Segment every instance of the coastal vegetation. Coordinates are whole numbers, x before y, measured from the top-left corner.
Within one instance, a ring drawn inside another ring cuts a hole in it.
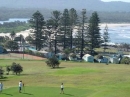
[[[16,21],[14,22],[6,22],[2,24],[0,24],[0,33],[11,33],[12,31],[17,32],[23,31],[29,29],[29,24],[25,22]]]

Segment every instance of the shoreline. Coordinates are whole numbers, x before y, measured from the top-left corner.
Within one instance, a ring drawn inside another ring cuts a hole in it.
[[[119,29],[123,32],[125,27],[127,27],[130,28],[130,23],[101,23],[99,24],[100,29],[103,30],[106,26],[107,25],[108,29],[115,29],[117,27],[117,30],[119,26]],[[30,34],[30,32],[32,29],[28,29],[29,30],[21,31],[16,33],[16,36],[19,36],[21,33],[24,36],[25,39]],[[0,36],[7,36],[10,37],[10,33],[0,33]],[[117,43],[112,41],[112,43]],[[129,33],[127,34],[127,36],[130,36],[128,35]],[[119,43],[120,43],[120,40]],[[122,34],[121,35],[122,35]],[[122,36],[123,37],[123,36]],[[126,36],[125,37],[126,37]],[[110,37],[111,38],[111,37]],[[113,39],[113,38],[112,39]],[[122,41],[123,42],[123,41]]]
[[[108,29],[110,27],[121,27],[126,26],[130,26],[130,23],[100,23],[99,26],[100,27],[102,28],[103,26],[105,28],[107,24]]]

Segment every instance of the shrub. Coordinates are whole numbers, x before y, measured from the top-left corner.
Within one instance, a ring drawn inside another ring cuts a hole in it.
[[[2,67],[0,67],[0,77],[3,78],[4,70],[3,71]]]
[[[71,52],[70,57],[75,58],[77,58],[76,54],[72,53]]]
[[[58,59],[55,57],[51,57],[53,58],[49,58],[46,62],[47,66],[52,67],[52,68],[59,67],[59,63],[60,64]]]
[[[11,66],[11,72],[12,70],[15,74],[16,72],[16,75],[21,73],[23,71],[23,67],[21,65],[14,62],[13,62]]]
[[[65,54],[67,58],[70,52],[71,54],[71,50],[70,49],[66,49],[62,52],[65,53]]]
[[[38,52],[36,52],[35,55],[41,57],[42,57],[42,54]]]
[[[28,54],[33,55],[33,52],[32,51],[27,49],[28,50],[23,51]]]
[[[121,60],[121,64],[130,64],[130,58],[129,57],[125,57]]]
[[[8,53],[8,52],[4,47],[3,49],[3,53]]]
[[[8,75],[11,70],[11,66],[6,66],[6,71],[9,73],[7,73]]]

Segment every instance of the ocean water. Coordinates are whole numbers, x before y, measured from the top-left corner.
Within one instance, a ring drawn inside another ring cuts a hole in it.
[[[110,42],[115,43],[129,43],[130,45],[130,26],[121,26],[109,27],[108,25],[108,29],[109,37]],[[100,32],[101,32],[102,35],[104,31],[104,28],[101,28]]]
[[[5,21],[0,21],[0,24],[3,24],[5,22],[13,22],[17,21],[24,22],[28,22],[29,18],[10,18],[9,20]]]
[[[108,28],[109,38],[111,39],[109,39],[111,43],[129,43],[130,45],[130,25],[116,26],[110,26],[110,28],[108,24]],[[7,21],[0,21],[0,24],[3,24],[5,22],[14,22],[15,21],[28,22],[29,18],[11,18]],[[103,34],[104,30],[105,27],[100,27],[101,31],[100,29],[101,34]],[[78,30],[74,31],[75,32],[78,32],[76,31]],[[75,33],[74,34],[75,37]]]

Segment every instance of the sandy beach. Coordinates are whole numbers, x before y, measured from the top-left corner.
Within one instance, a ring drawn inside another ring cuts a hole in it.
[[[100,26],[100,28],[105,28],[106,24],[108,28],[118,27],[129,26],[130,26],[130,23],[122,23],[118,24],[110,23],[103,23],[99,24]],[[29,30],[22,31],[17,33],[16,36],[19,36],[20,34],[24,36],[25,39],[30,33],[30,30],[32,29],[27,29]],[[9,36],[10,38],[10,33],[0,33],[0,36]]]
[[[30,32],[30,28],[29,30],[21,31],[17,33],[16,32],[16,36],[23,35],[23,36],[25,39],[28,35],[29,37]],[[10,37],[10,33],[0,33],[0,36],[6,36]]]

